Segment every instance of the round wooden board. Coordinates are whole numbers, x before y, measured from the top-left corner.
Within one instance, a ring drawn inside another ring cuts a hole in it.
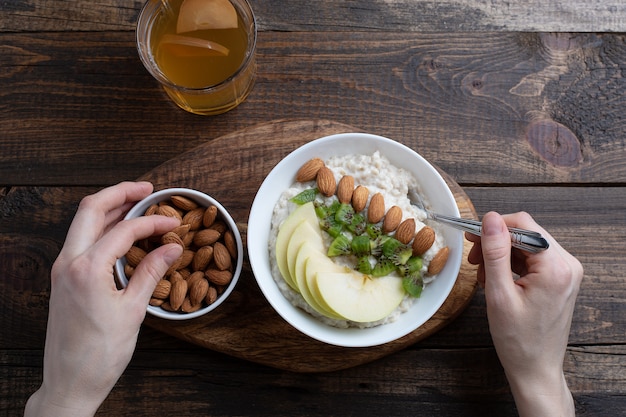
[[[312,339],[292,327],[277,314],[264,297],[257,284],[246,258],[242,275],[230,298],[211,314],[187,321],[168,321],[147,315],[145,324],[176,337],[210,349],[258,363],[282,369],[299,372],[326,372],[350,367],[372,361],[402,349],[423,339],[444,327],[460,314],[470,301],[477,287],[475,267],[468,264],[466,260],[470,245],[467,241],[464,248],[464,260],[456,283],[448,299],[434,316],[418,329],[402,338],[384,345],[367,348],[347,348],[330,345]],[[230,211],[238,225],[245,243],[249,211],[258,189],[266,175],[286,155],[301,145],[317,138],[332,134],[361,131],[350,126],[329,121],[298,121],[278,120],[243,130],[212,140],[165,163],[140,178],[151,181],[157,189],[176,187],[189,187],[208,193],[219,201]],[[442,172],[454,194],[462,216],[469,218],[477,218],[474,207],[459,185]],[[403,143],[415,149],[415,144]]]

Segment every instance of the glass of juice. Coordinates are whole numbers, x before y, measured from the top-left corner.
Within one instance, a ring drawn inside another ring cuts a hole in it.
[[[160,83],[168,95],[179,107],[190,112],[203,115],[215,115],[229,111],[245,100],[253,87],[256,70],[255,50],[257,33],[254,15],[247,0],[148,0],[144,5],[138,18],[136,36],[139,55],[145,67]]]

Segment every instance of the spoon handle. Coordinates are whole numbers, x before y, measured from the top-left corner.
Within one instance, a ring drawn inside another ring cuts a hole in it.
[[[523,229],[508,227],[511,238],[512,246],[519,249],[532,253],[537,253],[547,249],[549,245],[548,241],[540,234],[536,232]],[[482,225],[479,221],[448,216],[430,212],[427,212],[428,218],[461,230],[480,236],[482,229]]]

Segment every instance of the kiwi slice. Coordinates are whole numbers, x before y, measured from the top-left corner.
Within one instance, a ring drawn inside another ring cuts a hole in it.
[[[388,275],[394,271],[396,267],[392,261],[388,259],[384,258],[380,258],[374,266],[372,270],[371,275],[375,277],[382,277]]]
[[[358,257],[365,255],[369,255],[371,252],[371,242],[370,238],[366,235],[362,235],[356,236],[352,239],[351,245],[352,253]]]
[[[417,272],[406,276],[402,279],[402,284],[404,289],[411,297],[418,298],[420,297],[424,286],[422,277],[421,273]]]
[[[314,201],[319,192],[317,188],[313,188],[311,189],[306,189],[290,199],[290,201],[296,204],[301,205],[305,204],[305,203]]]
[[[352,223],[355,212],[353,208],[350,204],[345,203],[341,203],[338,209],[335,214],[335,218],[338,222],[343,224],[347,226]]]
[[[418,256],[412,256],[403,264],[398,266],[398,272],[405,277],[417,273],[421,273],[422,265],[423,265],[422,258]]]
[[[343,255],[347,255],[351,253],[351,240],[345,235],[340,233],[331,243],[328,249],[327,255],[330,257],[340,256]]]
[[[363,255],[357,259],[356,267],[357,268],[355,269],[364,274],[371,274],[372,272],[372,268],[370,260],[370,257],[367,255]]]
[[[334,238],[338,237],[344,229],[343,225],[336,221],[334,216],[328,216],[321,219],[319,223],[322,230],[326,231],[328,234]]]
[[[359,236],[365,234],[367,229],[367,224],[365,216],[358,213],[353,214],[351,222],[347,225],[347,229],[351,231],[354,235]]]

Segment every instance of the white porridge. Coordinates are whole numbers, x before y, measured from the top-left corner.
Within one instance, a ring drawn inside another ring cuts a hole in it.
[[[409,189],[420,191],[418,180],[407,171],[391,165],[388,159],[376,151],[371,155],[351,155],[329,158],[323,162],[331,170],[337,183],[346,175],[353,176],[355,185],[365,186],[369,191],[368,201],[375,193],[382,193],[386,207],[398,206],[402,212],[402,220],[411,218],[415,220],[415,233],[426,226],[423,222],[426,216],[424,212],[411,204],[408,197]],[[306,182],[295,182],[292,187],[284,191],[274,208],[270,235],[269,250],[273,277],[284,296],[295,306],[305,311],[325,323],[339,328],[356,327],[371,327],[395,321],[399,315],[407,311],[419,298],[406,295],[396,309],[384,319],[370,322],[356,322],[331,318],[321,314],[306,301],[301,294],[286,283],[279,269],[276,259],[276,239],[281,225],[299,205],[290,200],[299,194],[316,186],[315,180]],[[435,226],[430,225],[435,231],[435,241],[425,253],[421,254],[423,282],[425,288],[437,275],[431,276],[426,274],[430,261],[445,245],[442,234]],[[354,256],[338,256],[333,258],[334,262],[355,268]],[[335,196],[327,197],[317,194],[314,201],[319,204],[329,204],[338,198]],[[334,239],[330,234],[322,233],[325,244],[327,248]],[[391,272],[396,275],[401,279],[397,272]],[[428,296],[427,292],[422,296]]]

